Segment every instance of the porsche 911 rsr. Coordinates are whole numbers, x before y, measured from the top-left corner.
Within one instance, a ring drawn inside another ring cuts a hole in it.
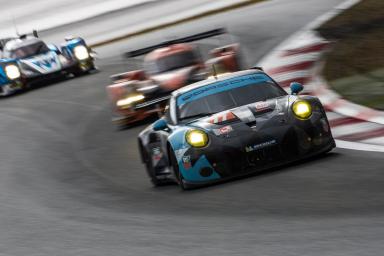
[[[11,94],[28,86],[34,82],[56,77],[66,74],[70,74],[79,75],[87,72],[95,68],[93,58],[90,50],[82,38],[69,38],[62,44],[60,48],[52,44],[47,44],[36,37],[23,36],[19,38],[12,38],[1,41],[0,53],[1,57],[0,62],[0,95],[4,96]]]
[[[183,189],[212,183],[262,170],[330,151],[335,145],[324,109],[318,98],[305,95],[296,95],[304,88],[299,84],[295,83],[290,87],[294,95],[289,95],[273,80],[266,74],[259,70],[246,70],[213,78],[187,86],[172,93],[165,116],[154,123],[141,132],[138,138],[140,155],[152,182],[157,185],[174,180],[178,182]]]

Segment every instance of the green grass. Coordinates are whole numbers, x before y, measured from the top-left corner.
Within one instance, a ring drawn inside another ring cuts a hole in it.
[[[364,0],[326,23],[318,29],[319,33],[324,37],[334,42],[332,49],[326,57],[326,62],[323,74],[334,90],[349,100],[371,107],[384,110],[384,8],[384,1],[380,0]]]

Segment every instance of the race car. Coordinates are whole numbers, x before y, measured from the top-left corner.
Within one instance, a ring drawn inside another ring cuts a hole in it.
[[[187,86],[172,93],[165,115],[140,133],[138,137],[138,142],[141,159],[153,184],[158,185],[175,181],[184,189],[205,185],[263,170],[327,152],[334,148],[335,144],[324,109],[318,98],[306,95],[297,95],[304,87],[298,83],[291,83],[292,95],[288,95],[273,79],[261,70],[251,69],[212,78]]]
[[[226,32],[222,28],[194,35],[188,37],[161,43],[157,45],[125,53],[127,57],[134,57],[147,54],[144,59],[144,69],[132,71],[111,76],[113,84],[106,87],[112,107],[113,117],[112,121],[119,125],[124,125],[141,120],[155,113],[162,113],[171,92],[184,86],[204,79],[209,75],[211,67],[214,66],[217,72],[233,72],[241,69],[241,64],[239,60],[239,47],[236,43],[214,49],[210,53],[212,58],[205,62],[201,56],[196,46],[189,44],[189,42],[220,35]]]
[[[76,37],[70,37],[59,47],[52,44],[47,44],[38,38],[36,31],[33,36],[24,35],[17,38],[9,38],[0,40],[0,96],[4,96],[9,95],[19,90],[24,89],[33,83],[45,79],[52,78],[68,74],[80,75],[86,73],[91,70],[95,69],[94,60],[90,49],[82,38]]]

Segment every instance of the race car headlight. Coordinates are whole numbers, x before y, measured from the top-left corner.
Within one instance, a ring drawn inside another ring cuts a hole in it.
[[[81,61],[82,60],[88,59],[90,56],[88,49],[83,45],[79,45],[74,48],[74,54],[77,59]]]
[[[5,72],[7,76],[10,80],[14,80],[20,78],[21,75],[19,67],[15,65],[12,64],[5,67]]]
[[[124,99],[118,100],[116,104],[118,107],[122,107],[130,105],[135,102],[137,102],[142,100],[146,97],[144,95],[140,94],[138,95],[130,96]]]
[[[195,130],[191,130],[186,133],[186,141],[192,146],[198,148],[204,147],[208,144],[209,140],[207,133],[201,130],[197,130],[193,129]]]
[[[293,112],[297,118],[302,119],[308,119],[312,114],[312,108],[309,102],[302,100],[298,100],[293,103],[292,108]]]

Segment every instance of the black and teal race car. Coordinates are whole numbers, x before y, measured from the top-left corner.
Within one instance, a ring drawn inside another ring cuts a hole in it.
[[[305,95],[297,95],[304,87],[297,83],[291,84],[292,95],[288,95],[274,80],[261,70],[251,69],[211,78],[188,86],[173,92],[164,116],[141,132],[138,137],[140,155],[153,184],[160,185],[174,180],[184,189],[208,184],[266,169],[330,151],[334,148],[335,144],[325,112],[321,103],[318,98]]]

